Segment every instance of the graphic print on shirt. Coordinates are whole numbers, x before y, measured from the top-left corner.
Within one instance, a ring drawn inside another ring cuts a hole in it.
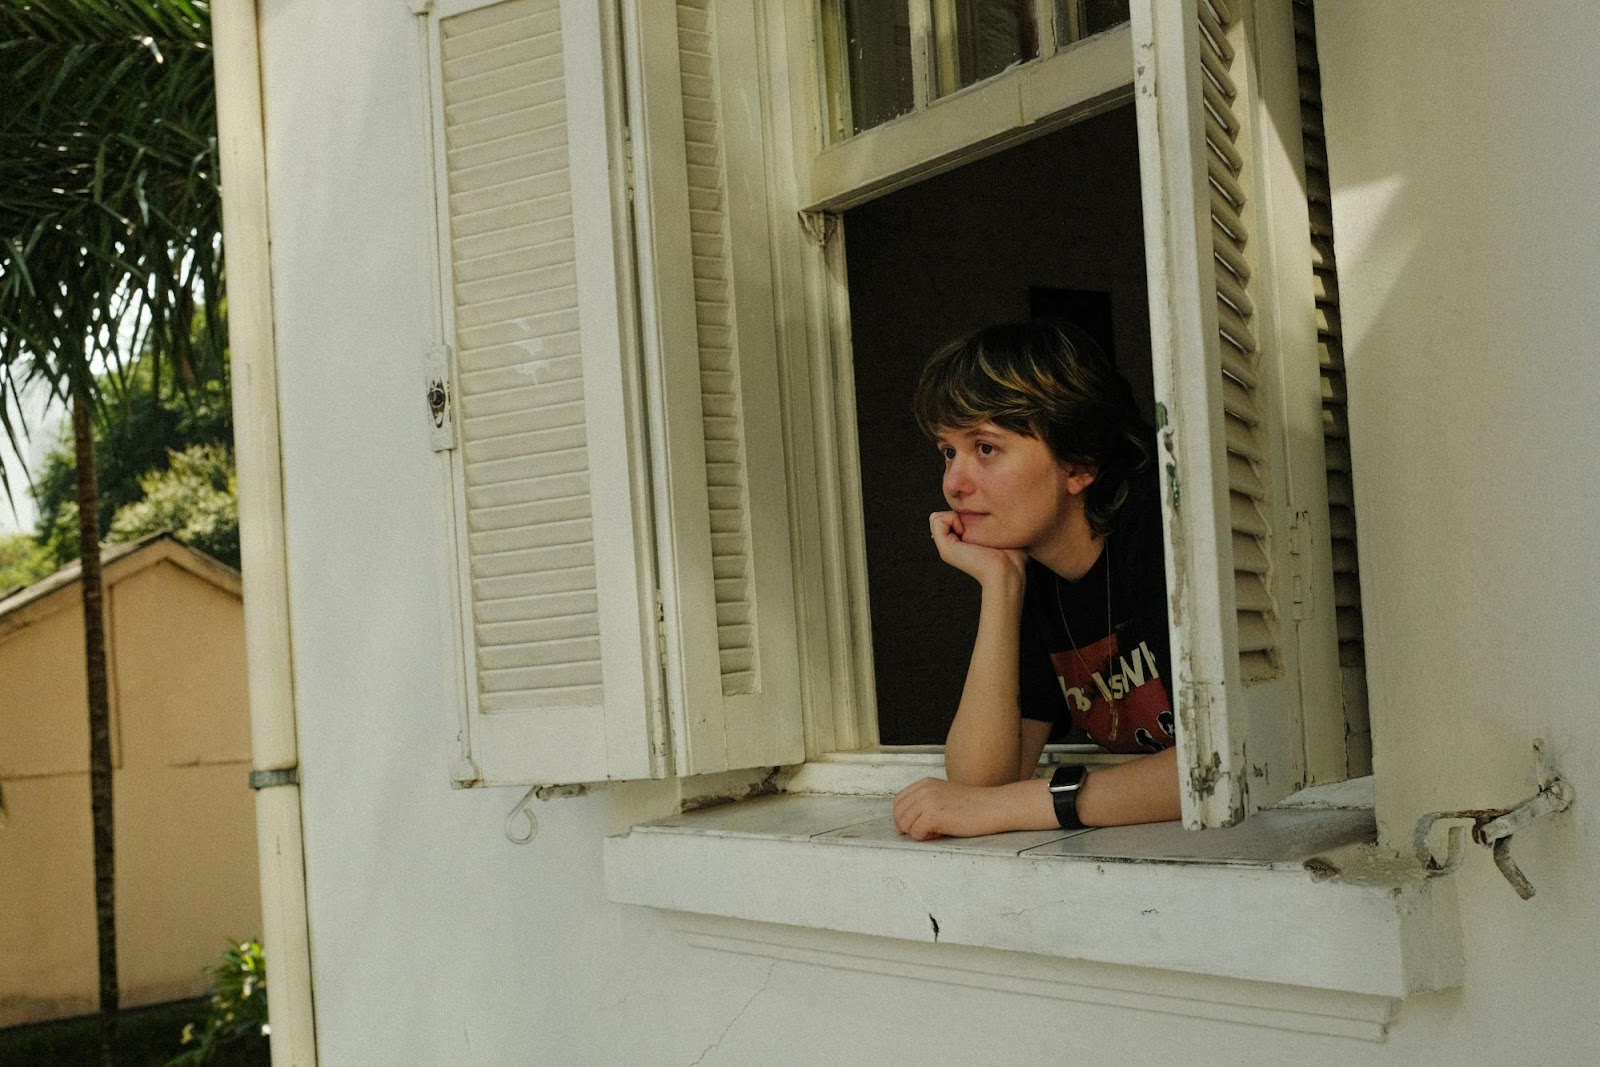
[[[1051,659],[1074,723],[1107,751],[1129,753],[1162,751],[1175,741],[1172,705],[1149,644],[1143,641],[1126,653],[1120,651],[1119,631],[1114,633],[1075,651],[1071,648],[1051,654]]]

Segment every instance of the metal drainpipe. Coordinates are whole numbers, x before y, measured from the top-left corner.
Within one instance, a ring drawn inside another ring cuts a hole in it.
[[[212,8],[224,230],[228,262],[228,309],[246,639],[253,756],[250,784],[255,791],[265,953],[269,966],[268,999],[273,1067],[314,1067],[316,1055],[290,634],[290,620],[281,471],[258,14],[256,0],[216,0]]]

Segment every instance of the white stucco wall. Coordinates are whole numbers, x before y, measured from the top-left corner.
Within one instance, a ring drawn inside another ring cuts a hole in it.
[[[1541,892],[1523,904],[1479,852],[1460,874],[1467,986],[1407,1001],[1383,1045],[694,949],[661,915],[604,903],[600,838],[676,804],[671,785],[631,785],[536,805],[541,829],[530,845],[511,845],[502,830],[518,791],[449,789],[444,744],[454,684],[444,489],[424,421],[422,355],[432,340],[431,198],[417,29],[400,0],[263,0],[263,43],[294,646],[318,1031],[323,1064],[1049,1062],[1064,1059],[1156,1063],[1327,1061],[1398,1063],[1584,1061],[1600,1049],[1600,983],[1591,967],[1600,933],[1596,682],[1589,646],[1600,629],[1600,558],[1589,546],[1600,482],[1585,451],[1600,386],[1593,364],[1594,174],[1600,172],[1600,135],[1594,132],[1600,16],[1575,1],[1515,20],[1511,6],[1478,0],[1469,19],[1456,4],[1326,3],[1323,56],[1351,383],[1381,816],[1395,841],[1422,810],[1514,802],[1532,790],[1531,738],[1548,738],[1580,794],[1572,816],[1519,835],[1515,853]]]

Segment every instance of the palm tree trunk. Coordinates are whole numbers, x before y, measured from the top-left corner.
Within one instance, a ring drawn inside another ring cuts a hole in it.
[[[76,464],[76,485],[80,522],[80,557],[89,715],[91,808],[93,828],[94,878],[98,950],[101,1062],[107,1067],[114,1064],[119,999],[115,911],[113,780],[107,659],[105,643],[99,527],[99,501],[93,432],[88,407],[80,397],[74,395],[72,409]]]

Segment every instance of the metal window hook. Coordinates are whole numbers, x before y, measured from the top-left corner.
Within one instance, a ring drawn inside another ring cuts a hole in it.
[[[1459,825],[1450,827],[1447,836],[1446,856],[1442,862],[1436,859],[1428,843],[1429,834],[1435,824],[1443,820],[1464,820],[1473,822],[1471,833],[1474,841],[1491,849],[1495,863],[1519,896],[1525,900],[1535,895],[1535,889],[1517,866],[1510,853],[1511,838],[1514,833],[1538,818],[1569,809],[1576,795],[1573,787],[1559,775],[1546,751],[1543,739],[1535,739],[1534,744],[1538,793],[1513,808],[1469,809],[1431,813],[1418,820],[1414,833],[1414,849],[1419,862],[1430,877],[1450,874],[1460,867],[1464,859],[1466,827]]]
[[[536,798],[541,801],[562,797],[583,796],[589,791],[586,784],[546,786],[535,785],[531,786],[506,816],[504,831],[506,837],[512,844],[525,845],[532,841],[539,831],[539,820],[533,811],[531,802]]]

